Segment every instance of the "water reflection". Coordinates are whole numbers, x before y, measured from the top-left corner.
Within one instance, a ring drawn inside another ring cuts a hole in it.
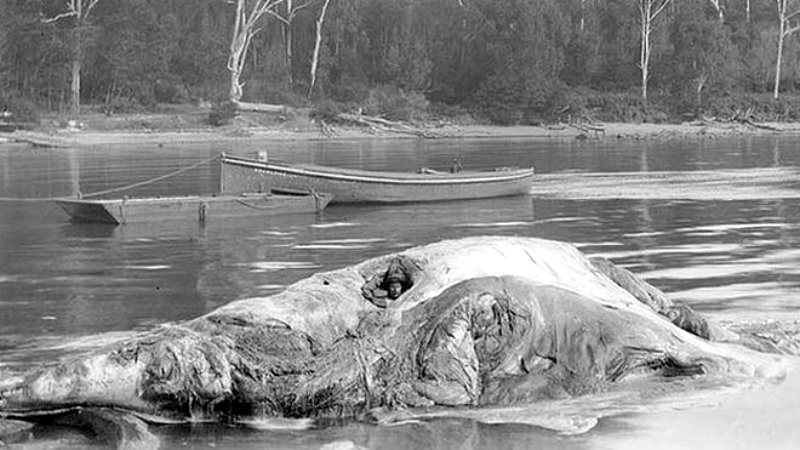
[[[467,450],[490,449],[523,449],[538,448],[583,449],[591,448],[586,437],[578,436],[561,436],[525,425],[487,425],[465,420],[445,419],[390,427],[383,427],[354,423],[332,428],[298,431],[257,431],[240,428],[233,430],[216,427],[195,427],[190,435],[178,432],[165,443],[168,448],[191,448],[195,449],[234,448],[241,450],[270,448],[319,449],[324,445],[336,448],[401,449],[460,449]]]

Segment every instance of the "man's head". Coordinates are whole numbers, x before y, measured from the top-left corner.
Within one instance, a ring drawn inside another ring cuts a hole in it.
[[[388,297],[392,299],[397,299],[403,292],[403,285],[399,279],[388,279],[387,291]]]

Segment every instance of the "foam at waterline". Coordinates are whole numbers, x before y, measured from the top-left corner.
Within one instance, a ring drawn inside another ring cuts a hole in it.
[[[262,418],[237,421],[240,424],[256,430],[303,430],[312,428],[314,425],[314,420],[309,418],[296,419],[284,418],[273,418]]]
[[[276,290],[283,289],[287,286],[286,285],[278,284],[263,284],[265,285],[261,285],[257,286],[258,289],[269,290]]]
[[[324,229],[328,228],[349,227],[354,227],[361,226],[361,223],[351,222],[330,222],[332,223],[327,223],[315,224],[309,225],[313,228],[317,228]]]

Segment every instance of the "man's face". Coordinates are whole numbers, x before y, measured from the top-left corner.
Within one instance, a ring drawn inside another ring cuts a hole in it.
[[[402,293],[402,286],[400,282],[398,281],[391,281],[389,285],[388,286],[388,294],[389,298],[394,299],[398,298]]]

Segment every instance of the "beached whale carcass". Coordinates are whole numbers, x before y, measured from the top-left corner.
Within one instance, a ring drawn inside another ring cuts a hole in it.
[[[779,356],[757,352],[735,344],[714,342],[731,337],[688,308],[672,304],[660,291],[604,259],[590,259],[569,244],[533,238],[501,237],[475,237],[421,246],[301,280],[275,296],[238,300],[198,318],[180,323],[163,325],[127,341],[64,362],[34,370],[24,380],[0,392],[0,412],[7,417],[32,417],[54,410],[105,408],[122,410],[149,421],[239,420],[244,417],[358,417],[375,408],[393,409],[414,407],[503,405],[598,392],[633,375],[688,376],[717,373],[779,378],[785,369]],[[379,298],[388,272],[403,270],[403,291],[397,298]]]

